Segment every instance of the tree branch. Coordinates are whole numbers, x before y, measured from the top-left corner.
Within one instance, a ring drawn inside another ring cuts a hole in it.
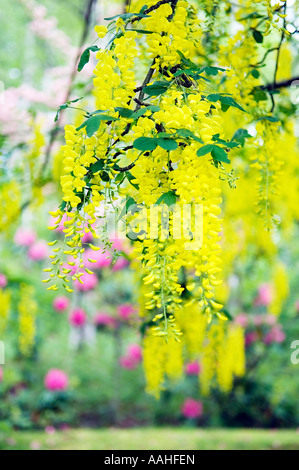
[[[161,6],[168,3],[172,3],[172,0],[160,0],[159,2],[151,7],[150,7],[143,12],[143,14],[147,15],[149,13],[156,10]],[[138,17],[136,17],[131,20],[131,23],[133,23],[140,20],[140,18]]]
[[[290,86],[291,86],[294,81],[299,81],[299,76],[279,82],[268,84],[260,87],[260,89],[267,91],[278,90],[276,89],[286,88]]]

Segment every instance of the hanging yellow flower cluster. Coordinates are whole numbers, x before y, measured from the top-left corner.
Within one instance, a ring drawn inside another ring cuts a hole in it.
[[[189,60],[194,52],[193,41],[189,39],[190,24],[194,29],[194,18],[189,19],[187,1],[150,3],[144,11],[127,22],[121,36],[116,35],[110,48],[97,52],[98,64],[95,69],[94,92],[99,110],[87,115],[88,119],[78,128],[67,125],[64,167],[65,174],[61,178],[64,200],[62,208],[53,215],[58,217],[56,228],[65,212],[67,219],[64,230],[70,250],[64,250],[64,255],[72,255],[76,258],[83,254],[81,239],[86,229],[91,232],[96,210],[101,201],[113,200],[115,192],[126,177],[132,185],[125,190],[131,202],[153,213],[157,204],[167,213],[169,223],[166,235],[159,221],[155,236],[147,236],[135,251],[143,267],[141,274],[145,284],[153,286],[147,293],[146,307],[153,319],[162,312],[163,318],[158,318],[163,334],[167,334],[167,318],[181,302],[182,287],[178,281],[178,273],[181,268],[194,271],[187,289],[194,292],[193,302],[197,299],[210,321],[213,312],[221,311],[222,305],[215,302],[213,290],[219,283],[217,275],[221,270],[220,252],[221,212],[221,194],[217,168],[221,162],[229,162],[225,149],[228,145],[232,150],[239,145],[223,140],[221,109],[218,96],[209,98],[203,74],[218,74],[219,68],[212,67],[210,72]],[[136,59],[141,42],[152,62],[142,86],[136,88]],[[66,290],[68,269],[64,269],[58,248],[54,248],[51,275],[45,282],[50,282],[55,275],[62,280]],[[142,31],[152,31],[143,38],[138,36],[139,30],[126,29],[130,23],[133,28],[137,20],[142,23]],[[178,227],[175,221],[179,215],[183,234],[174,233]],[[96,30],[100,38],[105,35],[106,29],[98,26]],[[120,157],[125,154],[127,166],[119,167]],[[184,214],[185,206],[190,210],[189,220]],[[189,65],[195,69],[191,74],[185,73]],[[199,223],[194,214],[201,207]],[[232,98],[229,105],[239,107]],[[57,283],[48,288],[57,290]],[[83,276],[81,271],[72,278]],[[79,269],[84,269],[80,262]]]
[[[10,226],[15,220],[19,214],[21,206],[21,192],[19,184],[15,181],[11,181],[0,185],[0,199],[1,203],[0,222],[0,233],[5,233]]]
[[[91,52],[96,51],[97,64],[94,71],[93,92],[97,110],[86,111],[78,126],[67,125],[65,129],[66,144],[63,148],[62,205],[51,215],[58,220],[51,228],[55,230],[63,220],[66,246],[62,247],[53,240],[52,268],[47,269],[49,289],[58,290],[60,282],[69,293],[73,290],[69,277],[80,282],[84,272],[91,273],[84,265],[82,238],[87,231],[104,241],[95,227],[98,220],[105,222],[98,212],[119,203],[119,196],[124,196],[124,207],[116,215],[126,223],[127,235],[134,243],[135,264],[139,279],[141,312],[144,330],[144,362],[149,392],[158,395],[166,378],[175,379],[181,375],[185,359],[202,357],[201,385],[203,393],[208,393],[216,378],[223,392],[231,389],[234,377],[243,375],[245,366],[243,329],[234,324],[224,329],[224,321],[231,316],[223,311],[221,300],[229,297],[229,277],[233,271],[234,263],[248,254],[277,259],[277,247],[272,229],[279,224],[277,215],[282,209],[288,222],[282,222],[281,227],[286,231],[298,216],[298,209],[287,194],[288,177],[293,191],[298,193],[298,167],[293,126],[291,122],[284,125],[273,114],[276,99],[272,89],[260,86],[262,68],[270,52],[284,53],[277,48],[265,53],[261,46],[266,35],[279,33],[286,37],[285,1],[273,6],[270,0],[256,1],[242,0],[236,5],[228,2],[169,0],[149,0],[145,6],[142,0],[134,0],[127,13],[108,19],[109,25],[94,28],[105,47],[100,49],[93,45],[82,56],[79,69],[84,66]],[[287,293],[285,277],[284,288],[276,298],[273,310],[280,310]],[[233,35],[228,27],[228,16],[233,11],[237,26]],[[289,149],[291,162],[288,168],[284,146]],[[226,165],[234,159],[234,170],[228,173]],[[282,270],[278,270],[276,284],[283,278]],[[279,67],[275,67],[274,85],[278,78]],[[217,33],[217,41],[211,39],[211,32]],[[279,194],[285,194],[284,202],[279,200]],[[227,291],[223,296],[222,279]]]
[[[34,298],[34,287],[24,284],[20,286],[20,300],[18,304],[19,318],[19,329],[20,333],[19,340],[19,344],[20,352],[25,356],[30,356],[34,345],[35,336],[36,332],[36,324],[37,304]]]
[[[271,303],[269,306],[269,312],[275,315],[280,315],[285,302],[289,295],[290,291],[288,275],[286,269],[285,265],[281,262],[277,262],[274,267],[273,280],[273,298]]]
[[[10,291],[6,289],[7,290],[0,289],[0,338],[2,338],[6,328],[9,317],[11,306],[11,293]]]
[[[167,342],[157,335],[154,327],[148,329],[144,339],[144,367],[148,392],[158,397],[167,384],[167,380],[175,381],[182,377],[184,362],[186,358],[198,361],[201,367],[199,376],[200,388],[203,395],[208,395],[212,387],[216,386],[226,394],[233,388],[234,378],[241,377],[245,374],[245,337],[243,328],[235,324],[228,325],[223,320],[209,326],[199,307],[194,305],[188,307],[184,304],[183,308],[178,311],[176,318],[183,334],[180,341],[176,341],[176,337],[171,337]]]

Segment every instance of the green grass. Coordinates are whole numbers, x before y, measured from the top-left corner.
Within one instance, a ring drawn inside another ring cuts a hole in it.
[[[193,429],[183,428],[179,429],[161,428],[120,429],[113,429],[93,430],[81,429],[58,432],[53,435],[48,435],[43,432],[14,432],[0,443],[0,449],[25,450],[37,448],[43,450],[173,450],[295,450],[299,450],[299,433],[295,430],[272,431],[267,430],[221,429]]]

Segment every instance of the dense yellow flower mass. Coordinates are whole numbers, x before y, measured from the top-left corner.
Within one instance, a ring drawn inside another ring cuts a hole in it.
[[[0,211],[0,233],[4,233],[9,227],[13,223],[20,211],[21,203],[21,192],[20,187],[17,182],[12,181],[4,184],[0,187],[1,213]]]
[[[6,328],[10,313],[11,305],[11,291],[7,290],[0,289],[0,334],[2,338]]]
[[[23,284],[20,289],[20,300],[18,304],[19,320],[19,329],[20,333],[19,340],[19,348],[21,353],[25,356],[30,356],[34,345],[36,330],[36,324],[37,304],[34,299],[34,290],[31,286]]]
[[[144,362],[148,391],[158,396],[167,378],[175,381],[182,373],[185,360],[193,358],[202,362],[201,389],[206,395],[217,380],[222,391],[228,392],[233,386],[234,377],[241,377],[245,372],[244,330],[234,323],[227,326],[229,315],[221,302],[229,300],[229,279],[241,260],[249,254],[253,259],[266,258],[273,268],[276,291],[271,308],[278,315],[289,291],[287,277],[279,260],[275,231],[280,230],[284,237],[290,236],[290,228],[298,218],[298,208],[289,192],[298,195],[298,149],[292,121],[282,122],[274,115],[277,99],[274,89],[282,75],[279,55],[286,64],[290,55],[289,47],[277,47],[265,53],[262,45],[271,37],[290,37],[286,27],[285,2],[255,1],[242,0],[236,4],[215,1],[149,0],[145,7],[142,0],[132,1],[129,12],[110,19],[108,26],[99,25],[94,29],[106,46],[97,50],[92,92],[97,110],[85,112],[78,126],[65,126],[65,145],[57,161],[63,160],[62,189],[64,202],[52,216],[57,219],[53,229],[64,219],[65,247],[53,248],[49,278],[43,281],[56,291],[61,283],[69,293],[72,289],[69,277],[80,281],[84,271],[91,272],[84,267],[82,238],[87,231],[100,238],[96,227],[99,208],[114,207],[120,196],[125,198],[124,209],[116,212],[126,222],[128,238],[133,241],[135,264],[140,286],[140,307],[144,330]],[[260,87],[265,60],[274,50],[278,54],[273,85]],[[233,13],[236,27],[229,31],[229,15]]]

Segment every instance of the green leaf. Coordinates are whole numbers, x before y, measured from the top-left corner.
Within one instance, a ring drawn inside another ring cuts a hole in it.
[[[196,141],[202,144],[203,144],[203,141],[198,137],[193,134],[190,130],[186,129],[178,129],[176,133],[179,137],[186,138],[191,138]]]
[[[104,166],[105,165],[103,160],[100,160],[98,161],[93,164],[92,164],[90,168],[93,174],[98,172],[102,170],[103,170]]]
[[[219,139],[219,134],[215,134],[212,139],[213,141],[223,145],[227,148],[231,148],[230,149],[234,148],[239,147],[240,143],[231,141],[232,142],[228,142],[220,138]]]
[[[205,66],[199,70],[199,73],[205,72],[208,76],[214,76],[218,75],[219,72],[223,72],[227,70],[225,69],[220,67],[210,66]]]
[[[229,105],[222,102],[221,103],[221,109],[224,113],[227,112],[230,107]]]
[[[258,14],[257,12],[254,12],[240,19],[240,21],[243,21],[249,19],[256,19],[263,18],[263,15]]]
[[[134,120],[138,120],[137,119],[142,116],[148,111],[148,107],[143,107],[145,108],[140,108],[138,111],[134,112],[132,116],[130,117]]]
[[[172,139],[168,138],[158,138],[157,141],[158,145],[165,150],[169,151],[176,150],[178,147],[178,145],[176,141]]]
[[[260,73],[257,69],[253,69],[251,72],[252,76],[257,79],[260,77]]]
[[[154,113],[160,111],[160,107],[154,105],[150,105],[143,108],[140,108],[138,111],[134,112],[131,118],[135,120],[142,116],[143,115],[148,111],[152,111]]]
[[[155,205],[159,205],[162,203],[166,204],[169,207],[177,203],[177,196],[173,191],[169,191],[169,192],[163,194],[157,201]]]
[[[104,113],[108,111],[109,110],[97,110],[95,111],[89,114],[91,114],[91,116]]]
[[[197,152],[197,156],[200,157],[205,155],[211,153],[214,147],[215,146],[211,144],[207,144],[200,148]]]
[[[109,174],[105,171],[100,175],[102,176],[100,176],[102,181],[107,182],[111,181],[110,180]]]
[[[105,19],[103,20],[110,21],[120,18],[124,20],[124,21],[133,17],[144,18],[150,17],[148,16],[150,15],[146,15],[140,12],[141,13],[127,13],[116,15],[112,17],[107,18],[103,18]]]
[[[144,34],[152,34],[155,32],[146,30],[139,29],[135,29],[132,31],[136,31],[137,33]]]
[[[263,90],[257,89],[253,91],[254,97],[254,98],[256,102],[265,101],[269,100],[268,99],[267,93]]]
[[[68,105],[66,104],[62,105],[61,105],[57,111],[54,121],[55,122],[57,122],[59,118],[59,115],[61,111],[68,108]]]
[[[71,104],[76,103],[84,98],[82,97],[67,102],[60,106],[57,112],[55,117],[54,122],[57,122],[59,118],[59,113],[63,110],[67,109]]]
[[[150,96],[158,96],[162,94],[167,91],[168,87],[170,86],[170,82],[162,81],[155,81],[154,84],[146,86],[144,89],[145,93]]]
[[[159,132],[157,135],[158,138],[168,138],[172,139],[173,138],[173,134],[170,134],[166,132]]]
[[[192,60],[186,58],[185,56],[181,51],[177,50],[176,52],[178,53],[181,58],[182,62],[187,66],[190,68],[192,68],[197,69],[197,65],[191,61]]]
[[[120,186],[123,182],[126,176],[126,173],[124,172],[119,173],[115,178],[114,181],[116,184],[120,184]]]
[[[279,122],[280,120],[279,118],[272,116],[266,116],[262,117],[256,120],[259,121],[266,120],[270,122]]]
[[[136,149],[142,151],[150,151],[155,150],[158,144],[157,139],[158,141],[158,139],[146,137],[140,137],[134,141],[133,146]]]
[[[77,128],[77,131],[81,130],[82,128],[86,127],[86,132],[88,137],[92,137],[97,130],[98,130],[100,126],[102,121],[116,121],[120,119],[108,115],[100,114],[98,115],[92,116],[92,117],[85,121],[82,125]]]
[[[127,118],[131,118],[134,113],[134,111],[128,108],[119,107],[115,107],[117,108],[114,108],[116,112],[119,112],[119,115],[122,117]]]
[[[59,208],[61,211],[65,211],[64,210],[67,206],[67,202],[65,201],[64,201],[60,204]]]
[[[244,147],[246,138],[252,138],[252,137],[248,132],[246,129],[238,129],[235,133],[232,139],[232,141],[235,141],[240,143],[242,147]]]
[[[219,101],[224,105],[230,107],[234,107],[244,112],[247,112],[230,96],[226,96],[219,94],[211,94],[207,96],[207,98],[210,102],[214,102]]]
[[[122,210],[120,216],[119,214],[118,220],[120,220],[123,216],[127,214],[130,208],[133,207],[135,208],[137,203],[136,202],[133,197],[127,197],[125,204]]]
[[[253,31],[253,36],[256,42],[260,44],[262,44],[264,39],[264,38],[261,32],[256,30]]]
[[[81,56],[78,66],[78,70],[79,72],[83,70],[84,66],[89,62],[90,58],[90,52],[96,52],[100,50],[101,49],[97,47],[99,46],[91,46],[84,50],[84,51]]]
[[[214,160],[225,163],[230,163],[230,160],[229,160],[226,152],[221,147],[214,145],[211,154],[212,152],[212,158],[213,156]]]
[[[134,179],[135,181],[135,177],[129,172],[126,172],[126,176],[129,182],[135,189],[139,190],[139,185],[133,182]]]

